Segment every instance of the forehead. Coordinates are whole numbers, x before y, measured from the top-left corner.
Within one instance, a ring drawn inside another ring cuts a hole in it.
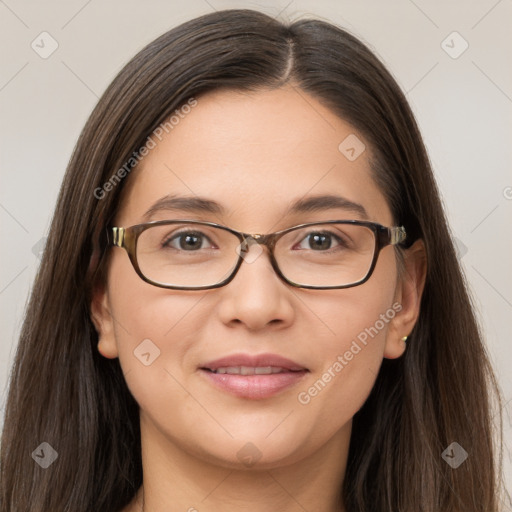
[[[365,206],[370,219],[389,225],[391,215],[383,195],[372,178],[369,165],[369,148],[362,135],[309,94],[293,86],[247,93],[225,90],[210,92],[197,98],[197,105],[173,118],[173,125],[150,135],[155,144],[128,178],[118,214],[118,226],[140,223],[144,214],[157,200],[167,195],[180,195],[208,197],[223,205],[223,218],[216,217],[216,221],[229,222],[231,227],[264,230],[285,212],[293,202],[310,195],[336,194]]]

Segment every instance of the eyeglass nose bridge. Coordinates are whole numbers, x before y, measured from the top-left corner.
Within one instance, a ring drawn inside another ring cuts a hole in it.
[[[274,234],[257,234],[241,233],[243,240],[240,245],[240,253],[246,253],[249,251],[250,245],[255,244],[266,246],[269,250],[271,255],[275,244],[276,239]]]

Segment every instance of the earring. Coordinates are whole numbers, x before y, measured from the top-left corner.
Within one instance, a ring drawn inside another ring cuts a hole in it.
[[[401,338],[401,342],[402,341],[405,343],[407,341],[408,337],[409,336],[405,336]]]

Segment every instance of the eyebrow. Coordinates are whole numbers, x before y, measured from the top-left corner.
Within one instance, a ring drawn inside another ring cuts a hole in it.
[[[156,213],[162,211],[179,211],[195,213],[207,213],[211,214],[222,215],[226,213],[225,209],[220,203],[204,197],[194,196],[189,196],[167,195],[158,200],[147,210],[143,216],[143,221],[148,221]],[[343,209],[352,212],[365,220],[369,219],[366,209],[360,204],[349,200],[341,196],[329,194],[322,194],[299,199],[294,201],[283,214],[283,217],[290,215],[301,213],[309,213],[325,211],[333,209]]]

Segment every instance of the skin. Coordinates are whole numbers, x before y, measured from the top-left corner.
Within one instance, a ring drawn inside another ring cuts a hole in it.
[[[337,496],[344,477],[353,416],[364,403],[371,390],[383,358],[399,358],[407,347],[401,338],[411,332],[418,316],[426,269],[424,245],[419,240],[405,254],[406,274],[399,279],[395,249],[391,245],[382,250],[372,277],[361,286],[338,290],[313,290],[294,288],[281,281],[272,269],[266,250],[250,264],[244,262],[232,282],[218,289],[195,291],[165,290],[143,282],[135,272],[124,249],[112,248],[106,287],[98,286],[90,310],[99,335],[98,349],[105,358],[119,358],[128,387],[140,406],[145,512],[173,510],[279,512],[311,510],[330,512],[344,510]],[[143,222],[142,216],[156,200],[169,193],[205,196],[224,205],[227,215],[158,212],[151,220],[186,218],[209,220],[249,233],[269,233],[305,222],[359,218],[354,212],[338,209],[283,217],[283,212],[292,201],[307,195],[335,192],[366,207],[370,220],[392,227],[393,219],[383,194],[370,176],[369,147],[352,163],[337,148],[350,133],[364,141],[364,137],[307,93],[288,86],[249,94],[230,91],[217,91],[198,98],[198,105],[150,152],[128,179],[114,225],[126,227]],[[239,352],[278,354],[296,361],[310,370],[299,384],[264,400],[241,399],[212,386],[197,369],[200,363]],[[397,301],[403,308],[308,404],[300,404],[296,395],[312,386],[350,345],[357,335],[375,323]],[[147,367],[134,357],[133,350],[147,337],[162,351],[159,357]],[[236,453],[250,441],[262,457],[249,468],[239,459]],[[141,489],[124,512],[142,510]]]

